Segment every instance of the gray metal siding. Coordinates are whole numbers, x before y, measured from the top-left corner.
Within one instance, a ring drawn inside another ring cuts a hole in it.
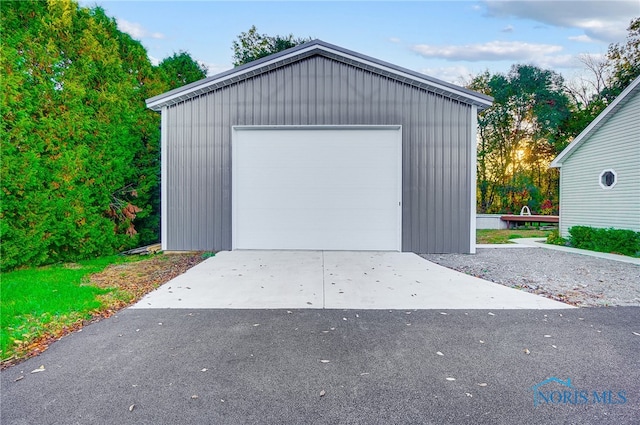
[[[166,232],[163,238],[168,250],[231,250],[231,127],[235,125],[403,125],[403,207],[402,250],[423,253],[469,252],[471,203],[469,192],[473,165],[471,138],[472,109],[470,105],[376,73],[321,56],[314,56],[224,87],[165,109],[167,175],[164,175],[167,207]]]
[[[640,114],[640,92],[638,92],[603,125],[585,140],[564,162],[561,168],[560,195],[560,231],[563,236],[568,236],[568,228],[579,225],[606,228],[610,227],[640,231],[640,126],[637,121]],[[611,168],[617,173],[617,184],[611,189],[603,189],[599,183],[600,172]]]

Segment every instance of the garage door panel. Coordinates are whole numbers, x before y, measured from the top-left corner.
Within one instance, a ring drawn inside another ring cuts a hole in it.
[[[302,205],[309,209],[325,209],[328,203],[341,209],[348,209],[359,208],[372,210],[380,207],[381,203],[387,204],[389,210],[394,210],[397,205],[397,200],[395,196],[385,193],[380,194],[380,188],[372,188],[360,189],[356,195],[347,187],[343,187],[335,190],[329,196],[321,197],[311,189],[305,192],[300,192],[294,195],[291,195],[279,192],[258,191],[255,195],[250,198],[240,200],[238,204],[241,210],[265,208],[268,204],[269,209],[280,209],[284,211],[291,209],[299,208]]]
[[[267,208],[257,208],[252,210],[247,209],[239,215],[240,220],[246,223],[240,231],[245,232],[249,229],[255,231],[259,228],[266,228],[274,231],[301,232],[307,228],[312,229],[316,228],[321,229],[343,231],[352,229],[364,231],[368,229],[373,230],[389,229],[396,231],[396,227],[392,221],[396,217],[387,210],[356,209],[346,210],[324,209],[305,209],[301,208],[277,211],[280,220],[274,220],[270,217],[275,212]]]
[[[270,188],[275,191],[280,191],[282,187],[334,187],[338,186],[375,187],[390,187],[395,186],[396,170],[391,170],[369,167],[354,167],[350,169],[343,169],[335,167],[290,167],[244,167],[239,170],[241,184],[249,184],[263,188]],[[290,176],[296,176],[295,180]],[[283,173],[284,168],[287,172]]]
[[[233,143],[233,213],[234,249],[345,249],[368,250],[400,250],[401,144],[400,129],[339,130],[297,129],[235,131]]]

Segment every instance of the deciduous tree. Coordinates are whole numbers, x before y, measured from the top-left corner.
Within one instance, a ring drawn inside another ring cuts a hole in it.
[[[494,105],[479,115],[478,168],[478,212],[518,212],[523,205],[527,205],[536,211],[545,199],[557,200],[557,170],[549,170],[548,165],[555,155],[565,147],[569,136],[566,132],[567,123],[571,115],[570,100],[563,90],[563,79],[558,73],[529,65],[514,65],[508,74],[492,74],[486,72],[474,78],[468,87],[494,97]]]
[[[197,62],[184,50],[164,59],[159,63],[158,67],[161,77],[167,86],[167,90],[171,90],[201,79],[206,78],[208,70],[206,66]]]
[[[247,32],[242,32],[233,43],[232,48],[234,52],[233,61],[233,66],[239,66],[247,63],[287,49],[306,42],[311,41],[311,38],[297,38],[290,34],[286,36],[269,36],[265,34],[259,34],[256,27],[252,26]]]

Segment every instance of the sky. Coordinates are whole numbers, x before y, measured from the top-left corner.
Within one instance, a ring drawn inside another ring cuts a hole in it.
[[[485,71],[506,73],[514,63],[533,64],[559,72],[569,80],[585,74],[584,64],[577,58],[585,53],[599,59],[605,54],[610,43],[625,43],[630,20],[640,16],[640,0],[624,1],[501,0],[459,1],[240,1],[166,1],[80,0],[81,6],[99,6],[117,20],[119,29],[143,43],[153,63],[180,51],[188,51],[193,58],[208,66],[209,76],[232,68],[232,42],[254,24],[260,34],[311,37],[456,84],[463,84],[473,76]]]

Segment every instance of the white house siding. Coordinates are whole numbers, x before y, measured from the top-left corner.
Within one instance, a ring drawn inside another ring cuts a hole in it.
[[[637,91],[631,99],[567,158],[562,165],[561,174],[560,230],[562,235],[566,237],[570,227],[579,225],[606,228],[630,229],[640,232],[640,95]],[[617,174],[617,184],[611,189],[603,189],[599,183],[600,172],[612,168]]]

